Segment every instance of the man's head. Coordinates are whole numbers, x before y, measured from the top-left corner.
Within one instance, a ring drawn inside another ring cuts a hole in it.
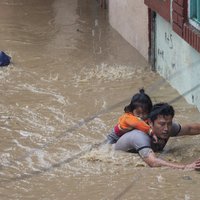
[[[154,133],[155,134],[160,138],[165,139],[169,138],[169,134],[171,130],[172,124],[172,120],[174,116],[175,113],[173,107],[167,103],[157,103],[159,104],[155,104],[152,109],[150,114],[149,115],[149,123]]]

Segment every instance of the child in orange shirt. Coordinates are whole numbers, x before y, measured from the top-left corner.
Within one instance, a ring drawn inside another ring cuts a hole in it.
[[[145,121],[152,108],[152,102],[149,96],[145,93],[144,89],[140,89],[139,93],[138,93],[133,96],[131,101],[129,105],[124,108],[125,113],[119,118],[118,123],[114,128],[112,132],[107,136],[107,142],[110,144],[116,143],[119,138],[124,134],[134,129],[137,129],[143,131],[143,132],[149,134],[152,138],[153,136],[154,141],[157,142],[157,137],[153,133],[150,127]]]

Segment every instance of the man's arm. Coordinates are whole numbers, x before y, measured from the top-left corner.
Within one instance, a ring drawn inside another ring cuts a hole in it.
[[[144,161],[145,162],[151,167],[168,167],[178,169],[194,170],[200,170],[200,159],[190,164],[181,164],[169,162],[161,159],[157,157],[156,156],[154,152],[152,150],[151,153],[150,151],[146,157],[142,157],[142,158]]]
[[[200,123],[195,123],[191,124],[181,125],[181,129],[179,133],[178,132],[178,136],[189,135],[196,135],[200,134]]]

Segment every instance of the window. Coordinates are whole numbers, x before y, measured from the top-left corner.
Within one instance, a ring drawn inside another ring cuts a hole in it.
[[[189,20],[190,24],[191,24],[196,28],[200,30],[200,0],[190,0],[189,3]]]

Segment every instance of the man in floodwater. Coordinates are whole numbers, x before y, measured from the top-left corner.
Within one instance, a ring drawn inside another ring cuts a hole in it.
[[[192,169],[200,170],[200,159],[190,164],[181,164],[169,162],[164,160],[157,157],[154,152],[157,152],[163,150],[169,138],[172,137],[187,135],[195,135],[200,134],[200,124],[198,123],[191,124],[185,125],[181,125],[172,121],[175,113],[173,107],[166,103],[160,103],[154,105],[151,112],[149,116],[149,124],[156,135],[158,139],[157,143],[154,142],[152,138],[148,135],[139,130],[134,130],[129,132],[125,134],[119,139],[115,145],[115,149],[124,151],[133,152],[138,152],[141,158],[151,167],[159,167],[163,166],[168,167],[179,169],[183,169],[194,170]]]

